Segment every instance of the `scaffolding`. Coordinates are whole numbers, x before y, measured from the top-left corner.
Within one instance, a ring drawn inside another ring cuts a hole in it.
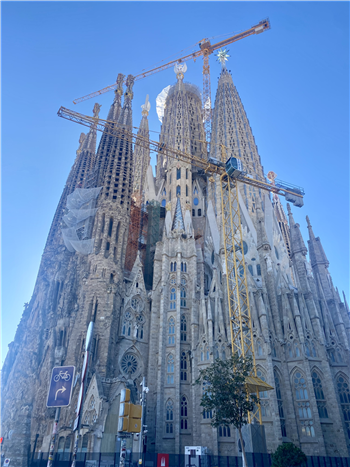
[[[137,252],[139,251],[142,264],[144,264],[145,256],[147,233],[148,215],[144,205],[140,205],[137,199],[132,199],[130,211],[130,220],[125,262],[125,270],[131,272],[137,256]]]

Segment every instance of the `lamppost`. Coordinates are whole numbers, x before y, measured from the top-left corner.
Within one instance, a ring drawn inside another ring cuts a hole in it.
[[[73,431],[75,431],[75,441],[73,453],[73,457],[71,467],[76,467],[76,459],[78,450],[79,438],[80,440],[81,419],[80,412],[83,407],[86,390],[85,383],[85,378],[87,377],[89,362],[89,352],[92,339],[93,330],[94,326],[94,322],[90,321],[86,336],[85,347],[85,353],[84,358],[81,375],[81,384],[76,411],[77,416],[74,422]]]
[[[149,391],[149,389],[146,385],[146,380],[144,376],[141,384],[142,388],[141,397],[140,395],[142,409],[141,424],[141,429],[139,437],[139,462],[140,466],[142,464],[143,442],[143,437],[145,433],[149,430],[144,430],[145,411],[146,399],[146,395]]]

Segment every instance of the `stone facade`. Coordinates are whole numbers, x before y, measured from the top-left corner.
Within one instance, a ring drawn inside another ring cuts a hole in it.
[[[149,165],[149,153],[117,137],[103,134],[96,154],[96,130],[93,126],[87,136],[83,138],[52,224],[32,298],[26,306],[14,340],[10,345],[2,372],[4,452],[14,466],[25,465],[29,448],[48,452],[55,411],[45,407],[51,368],[56,365],[76,365],[76,370],[71,407],[61,409],[57,447],[59,452],[72,451],[72,430],[79,389],[85,337],[89,321],[95,321],[86,395],[82,413],[83,430],[80,445],[82,450],[112,452],[116,449],[117,423],[121,388],[128,387],[135,402],[139,399],[140,383],[145,375],[149,389],[146,413],[147,451],[183,453],[186,445],[206,446],[215,455],[238,455],[237,437],[232,427],[211,428],[211,413],[203,413],[199,405],[203,388],[193,385],[200,371],[217,358],[227,358],[231,351],[224,257],[219,179],[212,180],[193,165],[158,155],[155,178]],[[315,237],[308,217],[309,240],[307,249],[290,208],[288,212],[289,222],[278,199],[248,186],[240,186],[240,205],[257,372],[274,390],[260,394],[268,450],[273,451],[281,442],[291,440],[310,455],[349,456],[350,429],[349,354],[350,325],[349,311],[345,298],[341,299],[328,271],[329,264],[319,238]],[[229,72],[223,67],[219,81],[213,115],[211,157],[221,160],[221,143],[243,161],[244,167],[253,177],[263,178],[263,169],[247,117]],[[185,83],[182,71],[170,89],[166,102],[160,140],[163,144],[206,158],[200,94],[195,86]],[[68,252],[62,239],[63,212],[69,194],[81,187],[102,187],[96,203],[97,210],[90,234],[95,240],[93,253],[86,255]],[[148,206],[158,207],[149,218],[147,239],[142,240],[131,272],[124,269],[128,238],[132,197],[141,191]],[[118,85],[108,119],[129,130],[132,126],[133,78],[129,75],[123,104],[123,75],[118,75]],[[148,136],[147,101],[143,108],[140,136]],[[152,228],[152,251],[148,250]]]

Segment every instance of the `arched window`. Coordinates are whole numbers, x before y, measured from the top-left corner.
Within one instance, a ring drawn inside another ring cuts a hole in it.
[[[187,288],[183,287],[181,289],[181,307],[185,307],[187,306],[186,303],[187,303],[186,298],[186,289]]]
[[[166,201],[164,198],[161,203],[161,206],[164,207],[166,206]]]
[[[124,319],[122,329],[122,335],[129,337],[131,335],[132,319],[132,315],[130,311],[126,311],[124,317]]]
[[[202,392],[204,396],[208,392],[210,396],[210,392],[209,390],[210,386],[208,382],[206,381],[204,381],[202,385]],[[213,415],[212,414],[212,410],[208,411],[203,410],[203,419],[211,419]]]
[[[253,272],[253,267],[250,263],[250,265],[248,265],[248,269],[251,275],[253,276],[254,275]]]
[[[65,439],[64,437],[60,437],[59,440],[58,444],[58,448],[57,452],[59,453],[63,453],[64,449]]]
[[[181,262],[181,272],[187,272],[187,264],[185,262]]]
[[[174,430],[173,429],[173,403],[171,399],[169,399],[166,404],[166,433],[168,434],[172,434]]]
[[[220,358],[219,353],[219,347],[217,343],[216,343],[214,347],[214,359],[216,359]]]
[[[261,276],[261,268],[260,264],[257,264],[257,275],[260,276]]]
[[[188,196],[188,185],[186,185],[186,196]]]
[[[170,291],[170,310],[175,310],[176,308],[176,291],[175,287],[172,287]]]
[[[166,189],[164,188],[163,187],[162,196],[166,196]]]
[[[145,318],[143,314],[141,314],[136,317],[136,338],[140,339],[138,340],[143,340]]]
[[[181,179],[181,168],[177,168],[176,176],[177,180]]]
[[[292,345],[289,343],[287,344],[288,356],[289,358],[293,358],[294,357]]]
[[[308,342],[305,342],[305,355],[309,357],[311,356],[310,349]]]
[[[198,190],[196,186],[195,187],[193,191],[193,194],[196,195],[198,195]]]
[[[168,344],[171,345],[175,344],[175,321],[173,317],[172,316],[169,320],[168,325]]]
[[[281,433],[283,437],[287,436],[286,432],[285,421],[285,417],[284,413],[282,397],[281,384],[281,379],[275,369],[274,371],[274,375],[275,385],[276,395],[278,406],[279,415],[281,427]]]
[[[300,351],[299,347],[295,341],[294,345],[295,349],[295,355],[296,357],[300,357]]]
[[[180,374],[181,381],[186,381],[188,380],[187,375],[187,357],[185,352],[182,352],[181,356],[180,369],[181,369]]]
[[[328,418],[328,413],[326,405],[326,401],[324,395],[321,379],[320,378],[316,371],[312,371],[312,379],[317,405],[320,419],[321,418]]]
[[[188,428],[188,404],[186,396],[182,396],[181,399],[181,430],[187,430]]]
[[[259,356],[263,356],[263,351],[262,347],[261,342],[259,339],[257,342],[257,355]]]
[[[179,196],[181,195],[181,187],[178,185],[176,188],[176,195]]]
[[[202,345],[201,350],[201,361],[204,361],[204,348]]]
[[[226,360],[226,353],[225,348],[223,345],[222,352],[222,360]]]
[[[231,437],[231,433],[230,428],[229,426],[219,426],[219,437]]]
[[[340,402],[342,412],[346,428],[348,439],[350,439],[350,397],[349,382],[343,375],[339,375],[336,380],[337,386]]]
[[[188,170],[186,167],[186,179],[188,179]]]
[[[266,417],[269,416],[269,403],[267,391],[259,391],[260,404],[261,408],[261,412],[262,416]],[[257,375],[262,381],[266,382],[266,375],[261,371],[263,370],[258,369],[257,371]]]
[[[293,379],[293,383],[295,391],[296,398],[298,411],[298,416],[302,431],[302,435],[311,437],[315,437],[315,433],[314,429],[313,422],[307,388],[305,377],[299,371],[295,371]]]
[[[201,209],[198,209],[198,217],[202,216],[201,215]]]
[[[172,354],[170,354],[167,359],[167,384],[174,384],[174,358]]]
[[[181,340],[182,342],[186,342],[187,340],[187,324],[185,315],[182,315],[181,318],[180,331],[181,329]]]
[[[246,242],[244,240],[243,242],[243,248],[244,254],[247,254],[248,250],[248,246]]]

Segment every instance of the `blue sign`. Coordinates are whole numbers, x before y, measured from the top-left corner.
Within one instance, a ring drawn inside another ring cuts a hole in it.
[[[52,371],[49,392],[48,391],[47,407],[64,407],[69,406],[71,400],[71,396],[73,385],[73,380],[74,376],[75,368],[74,366],[65,366],[63,367],[54,367]]]

